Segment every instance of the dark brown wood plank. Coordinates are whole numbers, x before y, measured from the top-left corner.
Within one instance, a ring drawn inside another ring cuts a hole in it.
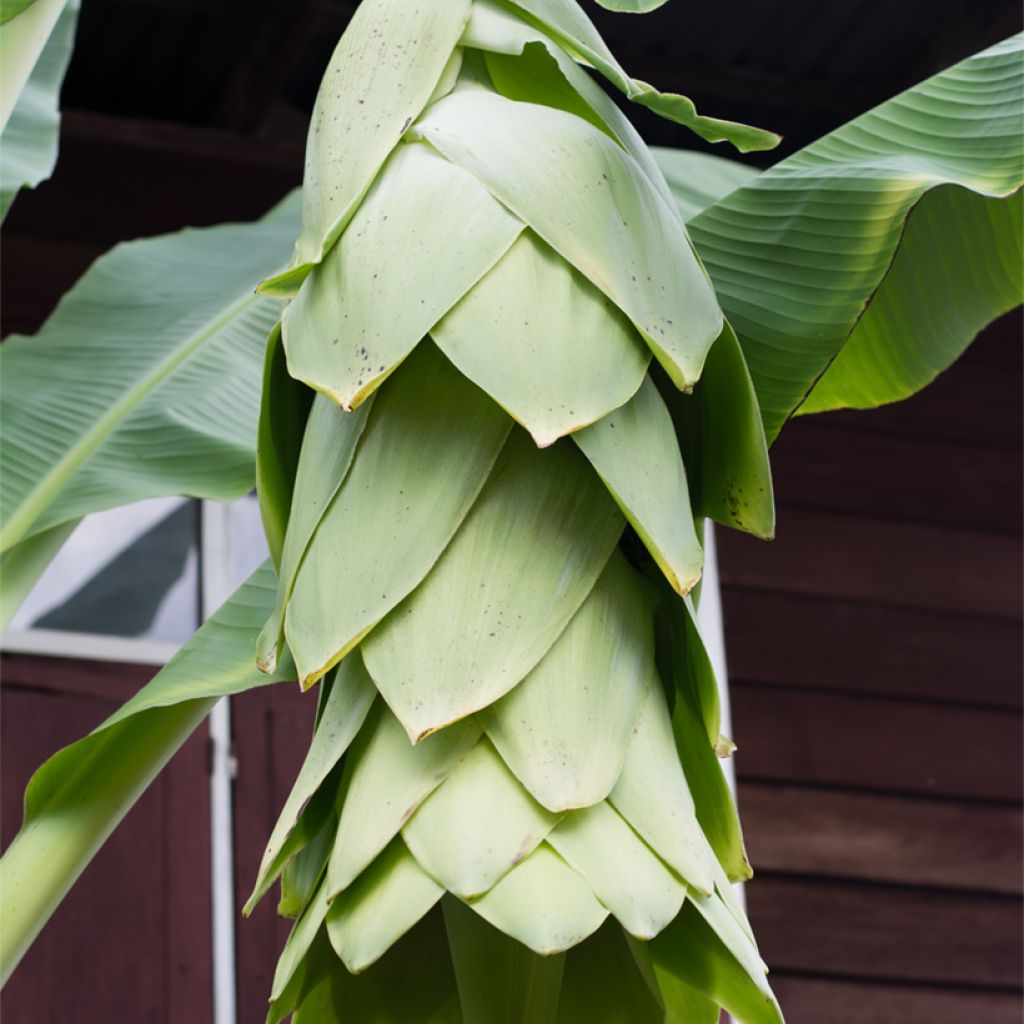
[[[1018,895],[1022,893],[1022,815],[1019,808],[830,791],[789,786],[742,783],[738,795],[749,855],[756,871],[843,878]]]
[[[881,700],[736,684],[731,687],[739,777],[749,781],[781,781],[805,784],[832,785],[953,797],[1016,801],[1021,797],[1021,717],[1018,713],[919,704],[909,701]]]
[[[309,744],[316,699],[316,693],[300,694],[297,685],[283,684],[243,694],[232,699],[233,723],[238,772],[234,786],[236,901],[240,908],[250,894],[268,837],[293,783]],[[239,1021],[263,1020],[277,958],[290,930],[291,922],[276,916],[278,893],[276,887],[264,899],[248,920],[239,920],[236,937]]]
[[[999,992],[967,991],[948,988],[848,982],[804,978],[775,973],[771,979],[788,1024],[1019,1024],[1021,1017],[1021,1000],[1018,995]]]
[[[802,418],[789,425],[772,450],[776,497],[782,505],[798,505],[897,520],[1017,533],[1022,519],[1021,461],[1019,451],[987,445],[964,445],[920,438],[906,438],[865,430],[860,423],[847,426],[834,423],[828,416]]]
[[[0,655],[0,671],[4,687],[45,691],[61,694],[67,693],[121,703],[129,699],[156,674],[156,667],[113,662],[89,661],[67,658],[8,653]],[[102,715],[89,728],[99,724]]]
[[[1022,548],[1020,538],[907,523],[890,522],[781,505],[776,541],[768,544],[732,530],[719,530],[720,571],[724,585],[852,599],[890,605],[1019,619],[1021,615],[1021,578]]]
[[[839,977],[891,979],[901,981],[1019,988],[1021,981],[1021,902],[1016,899],[896,889],[888,887],[762,877],[746,886],[749,912],[765,960],[773,970],[823,974]]]
[[[1023,667],[1020,624],[1009,620],[969,617],[954,613],[892,608],[740,588],[726,588],[722,594],[730,676],[737,682],[810,686],[819,689],[1017,708],[1021,708]]]

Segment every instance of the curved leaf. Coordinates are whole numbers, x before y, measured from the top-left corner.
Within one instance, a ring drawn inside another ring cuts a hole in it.
[[[423,580],[449,543],[485,483],[511,426],[511,420],[481,391],[455,370],[430,342],[420,345],[391,384],[378,396],[352,466],[316,530],[297,573],[285,618],[285,634],[304,686],[310,685],[345,655]]]
[[[60,121],[59,90],[71,57],[79,0],[39,0],[33,10],[11,25],[4,24],[21,11],[11,9],[11,0],[5,0],[0,15],[0,160],[0,222],[4,219],[18,191],[24,187],[34,187],[50,176],[57,161]],[[29,5],[20,0],[13,7],[25,8]]]
[[[650,151],[671,191],[674,202],[682,218],[687,222],[703,210],[726,197],[737,189],[754,181],[761,172],[736,160],[696,151],[678,150],[665,147],[651,147]]]
[[[403,837],[419,864],[456,896],[467,899],[488,891],[510,870],[534,850],[556,824],[557,819],[537,804],[525,791],[489,743],[482,740],[461,762],[438,789],[423,803],[403,829]]]
[[[378,703],[348,756],[342,786],[340,819],[334,848],[328,868],[328,887],[331,898],[348,887],[355,879],[391,841],[420,805],[443,781],[479,740],[482,731],[474,722],[461,723],[426,739],[414,747],[409,741],[397,719],[382,704]]]
[[[683,596],[700,580],[704,557],[694,523],[685,469],[670,414],[652,381],[646,378],[635,396],[625,405],[593,425],[575,434],[574,439],[595,469],[674,589]]]
[[[367,667],[381,693],[414,740],[493,703],[519,682],[545,655],[587,596],[607,562],[622,529],[622,517],[581,455],[564,442],[540,452],[524,432],[516,429],[510,437],[489,480],[454,539],[423,583],[366,638],[362,647]]]
[[[471,904],[473,910],[491,924],[542,956],[563,952],[580,942],[599,928],[609,913],[596,899],[587,883],[546,844],[542,844],[525,861],[514,868],[485,895]]]
[[[0,907],[5,925],[0,931],[2,972],[4,982],[69,889],[132,805],[221,697],[287,679],[293,667],[284,662],[279,673],[271,677],[257,671],[251,657],[256,634],[272,603],[275,586],[272,569],[265,564],[192,638],[154,679],[94,732],[53,756],[33,775],[26,790],[24,824],[0,862]]]
[[[253,282],[286,256],[289,237],[294,231],[297,196],[292,196],[258,223],[193,230],[120,245],[97,261],[65,297],[36,337],[11,336],[0,349],[3,401],[0,408],[3,531],[0,538],[4,550],[22,538],[90,513],[150,497],[183,494],[225,501],[241,496],[253,486],[261,355],[265,338],[277,317],[277,303],[252,295]]]
[[[380,385],[431,328],[503,255],[523,228],[521,222],[507,212],[476,179],[423,144],[406,144],[398,147],[335,247],[304,282],[295,300],[285,310],[282,326],[290,373],[347,409],[355,408]]]
[[[647,83],[631,78],[617,62],[591,21],[574,0],[507,0],[509,5],[521,11],[550,34],[572,54],[581,57],[631,100],[670,120],[687,127],[709,142],[728,141],[741,151],[771,149],[779,143],[781,137],[771,132],[745,125],[698,114],[692,101],[687,97],[676,94],[663,94]],[[639,0],[643,7],[636,6],[638,0],[632,0],[633,9],[650,9],[648,0]]]
[[[649,939],[658,934],[677,916],[688,890],[671,872],[606,801],[568,814],[548,838],[549,843],[589,884],[598,898],[612,913],[626,930],[638,938]]]
[[[282,864],[281,855],[288,837],[295,828],[304,807],[339,762],[365,720],[377,693],[357,653],[342,662],[331,684],[329,694],[306,756],[268,842],[261,862],[253,892],[246,904],[246,913],[250,912],[256,903],[269,888]]]
[[[646,13],[659,8],[665,4],[668,0],[597,0],[600,6],[612,11],[628,13]]]
[[[1024,182],[1024,37],[1017,36],[970,58],[890,100],[788,158],[690,220],[691,233],[741,343],[756,388],[769,442],[822,378],[824,390],[809,408],[877,402],[909,393],[944,367],[971,339],[977,328],[1020,299],[1019,239],[1012,242],[1008,221],[1020,207],[1001,208],[991,200],[1012,194]],[[862,373],[880,345],[899,342],[879,372],[897,376],[880,388],[875,369],[868,379]],[[846,344],[851,349],[827,384],[829,363]],[[994,272],[967,277],[970,263]]]
[[[0,0],[0,25],[1,25],[11,20],[36,2],[36,0]]]
[[[609,798],[611,804],[655,852],[692,886],[702,892],[712,892],[713,880],[706,842],[697,818],[691,793],[677,754],[664,692],[659,681],[650,690],[632,739],[620,777]]]
[[[604,799],[615,785],[653,675],[653,631],[650,595],[620,553],[615,552],[586,600],[537,667],[486,713],[485,730],[520,783],[543,805],[553,811],[589,806]]]
[[[400,838],[396,838],[353,884],[332,902],[326,918],[328,936],[337,954],[350,972],[359,973],[375,962],[428,913],[443,895],[444,889],[425,872]]]
[[[376,0],[359,6],[337,46],[326,71],[314,107],[307,141],[303,193],[302,229],[296,244],[292,269],[264,283],[263,292],[289,297],[316,263],[320,263],[345,228],[389,154],[435,92],[470,14],[471,0],[424,0],[412,7],[404,0]]]
[[[480,178],[493,194],[602,291],[631,319],[677,386],[687,388],[699,378],[706,352],[722,329],[722,315],[709,282],[676,215],[641,168],[611,138],[586,121],[560,110],[510,100],[482,90],[466,90],[454,93],[429,109],[415,129],[449,158]]]
[[[524,231],[499,262],[430,333],[437,344],[462,372],[481,387],[531,433],[538,446],[546,447],[562,436],[583,427],[627,402],[643,381],[650,355],[634,328],[616,306],[531,231]]]

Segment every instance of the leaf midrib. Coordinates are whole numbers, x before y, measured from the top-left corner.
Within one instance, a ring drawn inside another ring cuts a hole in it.
[[[84,463],[131,413],[181,365],[206,343],[248,308],[262,300],[252,292],[247,292],[229,305],[216,317],[190,336],[121,396],[62,456],[23,498],[0,532],[0,552],[8,549],[23,538],[63,487]]]

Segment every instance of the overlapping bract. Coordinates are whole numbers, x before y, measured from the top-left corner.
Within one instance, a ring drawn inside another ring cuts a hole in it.
[[[498,997],[539,1021],[642,1019],[640,1004],[673,1021],[682,1002],[711,1021],[723,1004],[753,1024],[781,1019],[730,882],[749,874],[735,813],[714,754],[718,740],[713,679],[685,596],[700,578],[702,555],[676,424],[694,419],[691,463],[705,486],[716,420],[689,398],[710,356],[715,367],[699,405],[755,406],[743,362],[662,177],[634,132],[576,63],[588,53],[566,41],[567,26],[589,24],[572,0],[526,5],[420,3],[396,23],[394,3],[377,0],[361,6],[357,32],[376,40],[384,63],[421,36],[453,31],[451,12],[465,8],[460,43],[409,63],[417,109],[367,122],[363,84],[340,64],[328,78],[314,120],[315,151],[349,159],[339,177],[322,160],[307,172],[307,191],[340,188],[344,198],[309,197],[297,265],[270,286],[295,293],[271,342],[264,407],[261,498],[268,523],[288,523],[278,551],[279,600],[259,642],[259,662],[269,670],[286,646],[306,687],[321,683],[321,704],[311,750],[268,846],[252,900],[281,878],[283,911],[298,918],[275,977],[271,1018],[358,1020],[360,998],[375,1002],[375,1020],[493,1020]],[[451,958],[413,1014],[388,988],[403,947],[440,928],[439,902]],[[757,494],[759,532],[770,532],[771,502],[762,438],[727,463],[733,488]],[[621,1012],[595,1006],[587,981],[586,959],[616,961],[631,1003]],[[491,944],[510,973],[487,994],[476,949]],[[671,951],[686,940],[703,943],[692,969]],[[281,373],[280,344],[290,376],[318,393],[311,405]],[[365,147],[356,157],[332,134],[352,129]],[[290,436],[310,409],[291,457],[274,438]]]

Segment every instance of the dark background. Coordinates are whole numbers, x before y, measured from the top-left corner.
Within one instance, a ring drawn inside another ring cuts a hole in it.
[[[719,530],[742,813],[758,878],[748,889],[751,915],[791,1024],[1009,1024],[1020,1021],[1021,909],[1021,325],[1011,316],[994,327],[936,385],[907,403],[873,413],[844,413],[794,422],[774,450],[780,527],[773,546]],[[301,179],[303,135],[320,75],[354,5],[323,0],[84,0],[77,46],[65,86],[61,162],[52,181],[18,199],[5,225],[2,270],[4,330],[33,330],[92,259],[117,241],[192,225],[257,217]],[[645,17],[612,16],[588,6],[631,74],[692,96],[701,111],[769,127],[786,135],[781,150],[747,159],[768,164],[909,85],[1022,27],[1020,4],[1001,0],[674,0]],[[55,917],[3,995],[4,1024],[209,1021],[208,814],[203,736],[197,736],[132,814]],[[17,829],[21,791],[30,771],[57,747],[91,729],[153,671],[7,655],[3,701],[3,842]],[[238,885],[245,890],[308,739],[310,704],[285,686],[236,700]],[[283,930],[268,905],[238,931],[240,1021],[259,1021]],[[683,130],[632,107],[630,113],[650,142],[709,148]]]

